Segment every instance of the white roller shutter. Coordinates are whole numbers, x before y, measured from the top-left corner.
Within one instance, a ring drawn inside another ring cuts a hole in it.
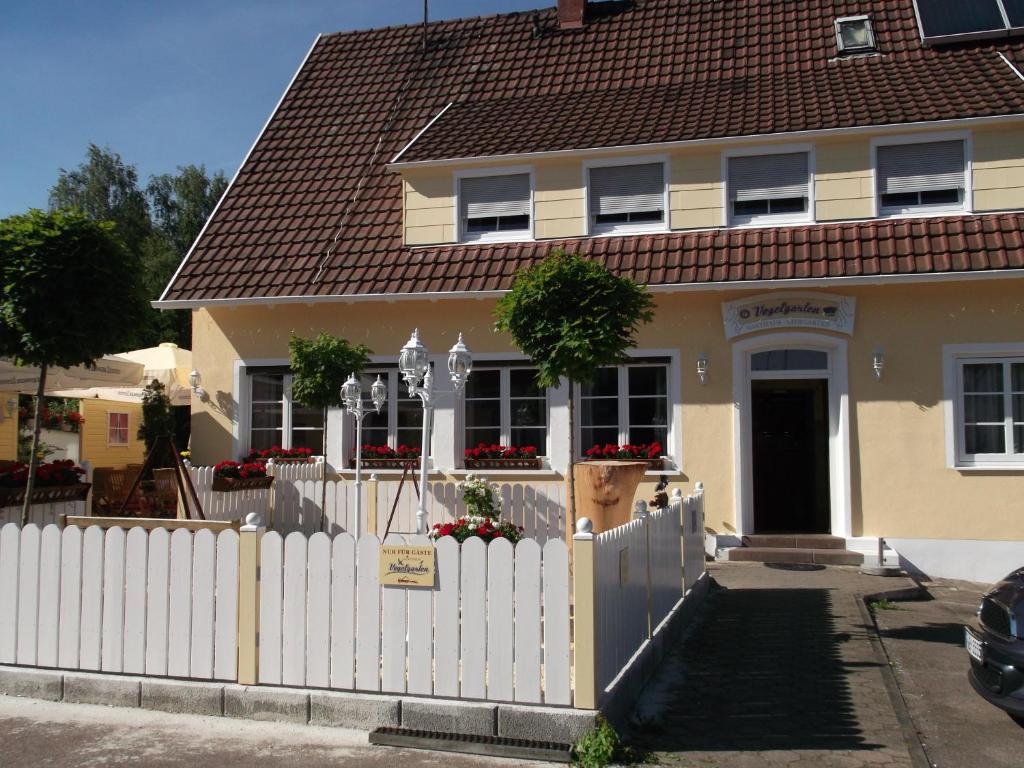
[[[772,200],[809,197],[809,179],[808,156],[806,152],[734,157],[729,159],[729,182],[730,198],[734,201],[741,202],[759,200]]]
[[[876,151],[879,194],[896,194],[958,189],[965,188],[965,172],[964,143],[960,140],[949,141],[879,146]]]
[[[592,215],[639,213],[664,210],[664,163],[650,163],[648,164],[599,167],[591,168],[589,172],[589,207]]]
[[[512,174],[506,175],[461,178],[460,187],[460,201],[463,219],[471,219],[510,216],[530,216],[530,189],[529,174]]]

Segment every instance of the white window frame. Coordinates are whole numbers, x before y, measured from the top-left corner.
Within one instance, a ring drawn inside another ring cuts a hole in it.
[[[723,209],[728,228],[761,228],[769,226],[816,223],[815,185],[816,167],[815,148],[813,144],[799,144],[746,147],[724,150],[721,156],[721,170]],[[742,221],[737,221],[732,211],[729,183],[729,163],[732,158],[741,157],[780,154],[796,154],[805,152],[808,156],[808,203],[806,212],[795,214],[768,214],[744,217]]]
[[[379,374],[387,386],[387,399],[385,407],[388,419],[387,428],[387,445],[393,449],[397,449],[399,444],[397,435],[398,423],[398,406],[399,394],[403,388],[408,388],[396,366],[389,366],[371,362],[364,369],[363,374],[373,379]],[[355,440],[356,428],[354,419],[347,417],[346,411],[346,444],[348,448],[346,455],[346,464],[356,446]],[[422,446],[421,427],[416,427],[416,437],[409,446],[418,448]],[[368,407],[373,407],[369,400],[369,389],[364,387],[363,398]],[[416,397],[415,402],[421,406],[421,401]]]
[[[633,350],[628,355],[637,360],[610,367],[616,367],[618,371],[618,445],[625,444],[626,432],[628,428],[628,368],[632,366],[666,367],[667,382],[667,438],[663,446],[663,458],[676,469],[682,468],[682,454],[679,446],[681,418],[682,417],[680,396],[681,382],[678,350]],[[584,459],[584,451],[591,446],[582,446],[582,408],[581,387],[577,385],[573,387],[574,408],[576,415],[574,429],[574,439],[577,455],[574,460],[579,461]],[[651,362],[655,358],[661,358],[663,362]],[[663,474],[659,471],[653,474]]]
[[[280,373],[283,377],[282,414],[282,436],[280,446],[285,449],[290,449],[292,445],[293,416],[292,411],[294,404],[292,392],[293,373]],[[259,369],[271,366],[248,366],[245,372],[245,415],[244,450],[240,453],[247,454],[251,447],[252,427],[253,385],[252,376],[264,372]],[[319,455],[320,450],[314,449],[314,454]]]
[[[953,213],[973,213],[973,148],[972,133],[968,131],[951,132],[906,134],[900,135],[873,137],[870,143],[871,179],[873,218],[918,218]],[[964,142],[964,190],[963,201],[958,205],[939,204],[906,208],[884,208],[881,203],[881,195],[878,188],[878,147],[885,146],[918,144],[958,140]]]
[[[490,243],[531,241],[535,239],[535,176],[533,166],[508,166],[499,168],[479,168],[458,170],[453,173],[454,223],[456,239],[459,243]],[[497,176],[517,175],[528,174],[530,191],[529,200],[529,227],[523,230],[501,231],[485,233],[466,233],[463,229],[461,210],[461,181],[465,178],[477,178]]]
[[[131,424],[131,419],[129,411],[120,411],[110,410],[106,412],[107,444],[107,448],[124,448],[129,446],[131,442],[131,436],[130,432]],[[111,441],[111,416],[125,416],[125,439],[123,442],[117,441]]]
[[[860,54],[877,52],[878,48],[877,44],[877,40],[870,15],[865,14],[841,17],[835,19],[835,29],[838,54],[845,56]],[[871,41],[869,45],[848,49],[844,47],[841,34],[841,27],[843,23],[855,22],[866,21],[868,26]]]
[[[670,231],[670,163],[667,155],[645,155],[616,158],[607,158],[596,160],[584,160],[582,167],[582,187],[584,191],[583,205],[585,222],[584,232],[585,236],[614,236],[644,233],[657,233]],[[594,168],[617,167],[625,166],[655,164],[662,164],[664,185],[663,196],[663,221],[657,222],[610,224],[599,224],[593,223],[590,208],[590,171]]]
[[[946,462],[948,468],[960,470],[987,470],[1024,471],[1024,454],[1013,454],[1012,429],[1008,433],[1007,451],[1002,454],[965,454],[965,436],[962,382],[962,366],[966,363],[1002,363],[1013,362],[1024,363],[1024,343],[960,344],[943,346],[943,377],[945,424]],[[1012,419],[1012,409],[1007,402],[1006,420]],[[1009,392],[1004,391],[1004,396],[1010,398]]]
[[[511,437],[512,426],[511,421],[511,393],[510,374],[512,370],[537,370],[533,365],[514,365],[507,362],[489,361],[485,363],[475,364],[470,378],[480,371],[500,371],[499,397],[500,401],[500,423],[499,427],[501,444],[505,446],[513,445]],[[543,404],[546,437],[544,445],[537,446],[539,458],[546,459],[550,453],[551,431],[551,412],[550,389],[545,389]],[[467,443],[466,438],[467,425],[466,412],[467,397],[463,396],[460,400],[461,417],[459,431],[459,447],[458,456],[463,457],[466,449],[476,447]]]

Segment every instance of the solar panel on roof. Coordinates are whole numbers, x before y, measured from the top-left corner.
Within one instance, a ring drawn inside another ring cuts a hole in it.
[[[927,42],[950,42],[964,39],[1002,36],[1024,31],[1024,7],[1024,0],[915,0],[923,38]]]

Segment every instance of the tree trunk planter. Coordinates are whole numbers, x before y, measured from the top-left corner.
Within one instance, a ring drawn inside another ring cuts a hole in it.
[[[644,474],[648,469],[648,462],[644,460],[631,461],[625,460],[592,460],[573,464],[576,496],[576,520],[585,517],[590,518],[595,533],[606,531],[629,522],[632,516],[632,510],[635,493]]]
[[[464,460],[466,469],[486,469],[509,470],[539,470],[542,466],[540,458],[493,458],[471,459],[468,458]]]
[[[213,479],[212,490],[218,492],[235,492],[249,490],[269,489],[274,481],[273,476],[261,477],[239,478],[216,477]]]
[[[33,492],[30,504],[45,504],[84,500],[87,496],[91,485],[90,483],[77,483],[72,485],[43,487],[36,487]],[[25,497],[25,488],[0,488],[0,507],[23,505]]]
[[[361,467],[365,469],[403,469],[407,466],[413,469],[417,469],[421,466],[419,459],[385,458],[363,458],[361,461]],[[356,465],[355,459],[351,458],[349,463],[349,467],[354,469]]]

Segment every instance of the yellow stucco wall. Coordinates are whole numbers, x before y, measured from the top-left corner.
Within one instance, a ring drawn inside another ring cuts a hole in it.
[[[81,446],[81,460],[91,462],[93,467],[122,467],[130,463],[142,463],[145,458],[145,443],[135,437],[141,421],[141,405],[137,403],[125,403],[85,399],[81,403],[80,410],[85,420],[80,432]],[[127,446],[108,446],[108,412],[125,412],[129,414],[129,441]]]
[[[891,131],[847,137],[842,134],[820,137],[813,142],[815,215],[817,221],[857,220],[874,216],[874,188],[872,139],[901,134]],[[734,142],[673,149],[666,153],[669,161],[670,227],[675,230],[717,228],[725,225],[722,152],[749,144]],[[969,132],[972,151],[973,210],[992,211],[1024,208],[1024,127],[1019,124],[996,124],[976,127]],[[530,162],[535,178],[534,209],[535,236],[539,239],[577,237],[586,234],[583,158],[538,158]],[[509,164],[483,161],[463,165],[402,171],[405,182],[406,242],[411,245],[446,243],[456,241],[453,173],[463,168],[503,167]],[[587,160],[635,155],[640,163],[652,156],[632,153],[586,155]],[[789,144],[807,146],[804,141],[765,140],[765,147],[777,147]],[[928,132],[915,131],[914,136],[926,140]]]
[[[17,411],[9,417],[7,413],[7,401],[12,398],[17,402],[17,393],[4,392],[0,391],[0,409],[3,409],[3,419],[0,423],[0,460],[15,460],[17,455],[18,419]]]
[[[1024,281],[1007,279],[976,282],[850,287],[832,292],[857,298],[855,333],[848,340],[852,529],[853,535],[902,537],[1010,540],[1024,538],[1020,501],[1024,496],[1024,471],[996,472],[957,471],[946,467],[943,401],[942,344],[1024,341]],[[196,462],[209,464],[232,454],[231,425],[238,405],[232,376],[235,360],[246,358],[286,358],[288,336],[325,330],[365,344],[380,354],[397,353],[408,337],[410,324],[417,323],[426,339],[445,339],[462,330],[475,353],[514,351],[507,337],[494,333],[490,300],[451,300],[435,302],[411,301],[349,304],[281,305],[274,308],[246,307],[194,312],[193,356],[211,397],[193,409],[192,448]],[[657,295],[657,319],[640,333],[639,349],[679,349],[681,364],[681,473],[672,477],[672,484],[689,490],[698,479],[706,486],[707,525],[723,534],[735,528],[732,345],[725,339],[720,303],[751,294],[731,291]],[[881,346],[888,362],[882,381],[874,380],[871,354]],[[702,351],[708,357],[710,372],[706,385],[698,385],[694,362]],[[651,484],[645,484],[638,495],[647,499]]]

